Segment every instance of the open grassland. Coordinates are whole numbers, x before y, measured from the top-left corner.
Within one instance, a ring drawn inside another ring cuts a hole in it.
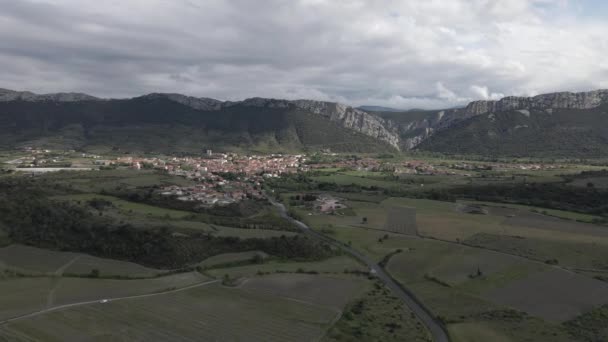
[[[170,289],[183,287],[201,282],[208,278],[196,272],[192,272],[151,279],[125,280],[78,278],[46,277],[20,278],[8,278],[0,281],[0,319],[6,319],[49,308],[59,305],[88,301],[158,292]]]
[[[217,285],[210,285],[176,293],[145,298],[110,302],[103,304],[94,304],[57,311],[8,324],[0,328],[0,336],[16,340],[41,339],[48,341],[83,340],[130,340],[163,341],[221,340],[274,341],[308,341],[320,339],[331,324],[339,317],[342,307],[337,303],[318,303],[284,297],[280,294],[270,294],[273,289],[282,288],[289,290],[290,283],[300,284],[293,288],[309,293],[319,287],[315,280],[306,280],[303,286],[301,277],[291,279],[291,274],[284,278],[257,284],[257,289],[227,288]],[[342,279],[335,283],[325,278],[315,278],[331,291],[340,292],[344,299],[350,300],[361,292],[361,287],[341,289]]]
[[[95,269],[100,277],[152,277],[160,274],[166,271],[148,268],[134,263],[109,259],[100,258],[80,253],[64,252],[55,251],[20,245],[11,245],[0,249],[0,264],[5,269],[11,271],[28,274],[59,275],[89,275]]]

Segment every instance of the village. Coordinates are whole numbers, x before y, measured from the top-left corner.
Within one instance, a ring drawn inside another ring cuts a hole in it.
[[[179,200],[200,202],[204,206],[225,205],[248,199],[263,198],[262,185],[266,179],[279,177],[288,174],[335,169],[368,172],[383,172],[397,176],[410,175],[456,175],[470,177],[474,172],[492,170],[499,171],[518,170],[537,171],[557,169],[565,166],[558,164],[454,162],[431,160],[414,160],[410,159],[388,160],[375,156],[343,156],[326,153],[321,156],[333,158],[333,160],[315,160],[312,155],[300,154],[241,155],[236,153],[215,153],[210,150],[203,150],[199,156],[153,156],[121,155],[109,157],[98,154],[77,152],[73,150],[57,151],[27,147],[21,150],[22,156],[5,162],[10,169],[33,174],[64,170],[86,171],[91,170],[125,168],[137,170],[157,170],[194,181],[196,185],[186,186],[164,186],[158,190],[160,194],[174,197]],[[331,212],[337,209],[332,199],[325,201],[321,200],[321,212]]]

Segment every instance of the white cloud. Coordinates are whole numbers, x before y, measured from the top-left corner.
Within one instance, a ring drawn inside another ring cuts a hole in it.
[[[471,90],[476,98],[484,100],[496,100],[500,99],[505,96],[504,94],[500,93],[498,93],[490,92],[487,86],[485,86],[472,85]]]
[[[5,67],[0,75],[0,87],[26,89],[41,92],[64,91],[83,91],[102,96],[131,96],[154,91],[177,92],[232,100],[254,96],[294,98],[308,97],[349,103],[433,108],[461,105],[472,99],[494,99],[503,95],[526,95],[560,90],[582,90],[606,87],[606,56],[608,52],[608,22],[579,17],[570,2],[559,0],[528,0],[372,1],[309,0],[291,1],[207,0],[203,2],[191,0],[109,0],[102,3],[77,0],[0,0],[0,61]]]

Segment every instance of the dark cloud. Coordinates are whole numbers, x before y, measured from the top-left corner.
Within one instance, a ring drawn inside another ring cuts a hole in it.
[[[608,46],[605,23],[591,19],[580,20],[567,2],[559,0],[514,0],[506,2],[489,2],[484,0],[422,1],[376,1],[299,0],[295,1],[195,0],[111,0],[100,2],[73,0],[0,0],[0,63],[5,66],[0,74],[0,87],[31,90],[36,92],[81,91],[108,97],[127,97],[155,91],[172,92],[231,100],[255,96],[282,98],[310,98],[340,101],[355,105],[370,104],[403,107],[444,107],[458,105],[477,98],[494,98],[504,94],[527,95],[556,90],[578,90],[607,87],[605,74],[608,67],[604,61]]]

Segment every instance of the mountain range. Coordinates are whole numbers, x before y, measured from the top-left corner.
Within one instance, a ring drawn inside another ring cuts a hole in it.
[[[397,111],[374,107],[355,108],[338,103],[308,100],[291,100],[252,98],[241,101],[225,101],[174,94],[155,93],[128,99],[102,99],[80,93],[37,94],[0,89],[0,144],[9,147],[32,146],[89,150],[116,150],[150,152],[197,152],[203,149],[259,151],[265,152],[310,151],[326,149],[339,152],[383,152],[415,149],[447,153],[513,156],[560,156],[601,157],[608,151],[608,89],[577,93],[561,92],[528,97],[507,97],[497,101],[475,101],[462,108],[442,110],[421,110]]]

